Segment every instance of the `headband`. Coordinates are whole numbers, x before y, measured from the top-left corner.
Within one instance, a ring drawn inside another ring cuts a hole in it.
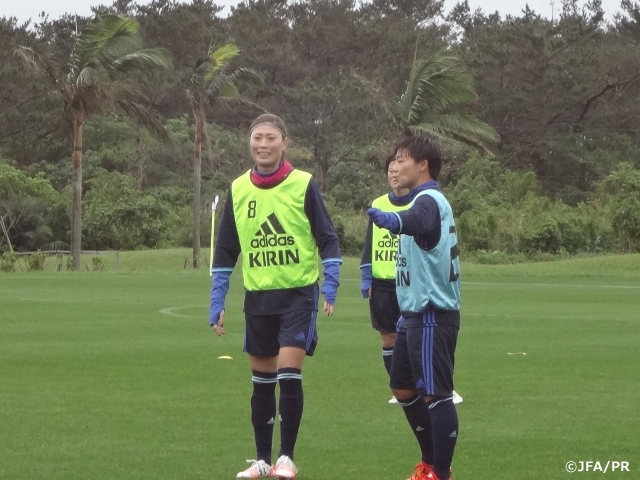
[[[280,127],[275,124],[275,123],[267,121],[268,122],[263,122],[256,125],[252,127],[250,131],[250,135],[251,135],[253,131],[257,128],[261,126],[269,126],[274,128],[281,132],[283,136],[283,138],[287,139],[287,133]]]

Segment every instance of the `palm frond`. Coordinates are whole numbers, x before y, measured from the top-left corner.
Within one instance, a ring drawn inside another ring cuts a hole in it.
[[[260,109],[258,110],[265,111],[261,106],[250,100],[242,97],[217,97],[214,102],[230,106],[245,106]]]
[[[61,87],[54,64],[45,56],[39,53],[30,47],[19,45],[13,52],[22,59],[29,68],[44,75],[50,83],[57,88]]]
[[[492,127],[478,119],[470,115],[449,114],[451,115],[441,115],[434,119],[433,124],[443,132],[454,132],[476,140],[482,142],[494,142],[498,140],[498,136],[496,132]]]
[[[96,49],[92,57],[86,64],[100,68],[108,68],[114,61],[138,51],[142,48],[141,40],[137,36],[125,37],[121,36],[109,39],[99,48]]]
[[[74,86],[78,88],[97,87],[101,83],[103,83],[106,79],[102,71],[87,66],[80,71],[77,76],[75,80]]]
[[[237,86],[229,80],[221,84],[218,93],[218,97],[223,98],[236,98],[240,96],[240,93]]]
[[[113,78],[127,73],[135,69],[140,69],[146,66],[156,66],[166,68],[170,68],[172,64],[169,52],[163,48],[155,48],[153,49],[141,49],[116,59],[108,65]]]
[[[208,81],[219,72],[227,67],[232,59],[239,55],[240,50],[235,44],[227,44],[212,52],[207,63],[207,69],[205,75],[205,81]]]
[[[427,122],[409,126],[409,130],[415,133],[426,133],[440,139],[450,139],[468,145],[493,158],[496,156],[483,142],[495,142],[499,138],[494,129],[485,123],[471,116],[466,115],[442,115],[434,117],[433,122]]]
[[[169,137],[159,117],[149,108],[133,100],[126,98],[119,98],[116,102],[116,107],[128,117],[137,121],[153,135],[160,140],[164,141],[168,141]]]
[[[228,74],[228,77],[231,82],[235,84],[243,83],[248,85],[252,85],[258,87],[264,87],[265,84],[263,76],[258,72],[252,69],[248,68],[239,68]]]
[[[100,64],[108,63],[110,59],[117,58],[140,48],[140,40],[137,34],[139,30],[139,24],[135,19],[120,15],[105,15],[99,17],[93,22],[86,26],[79,34],[74,51],[74,63],[81,67],[91,64],[96,61]]]
[[[408,125],[414,125],[425,121],[428,115],[439,112],[449,106],[472,101],[477,98],[472,77],[465,69],[460,59],[446,50],[441,50],[428,58],[418,60],[413,64],[405,90],[397,101],[394,109],[396,116]]]

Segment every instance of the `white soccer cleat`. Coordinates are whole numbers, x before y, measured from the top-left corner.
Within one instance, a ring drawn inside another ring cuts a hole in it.
[[[458,404],[463,402],[463,399],[454,389],[453,394],[453,402],[454,404]]]
[[[398,401],[395,396],[391,396],[393,397],[387,402],[390,404],[398,404]]]
[[[250,467],[243,471],[238,473],[236,478],[249,478],[253,479],[260,478],[267,478],[272,477],[273,468],[263,460],[247,460],[247,463],[251,463]]]
[[[276,463],[273,468],[273,475],[280,479],[294,480],[298,471],[296,467],[291,458],[285,455],[281,455],[278,459]]]

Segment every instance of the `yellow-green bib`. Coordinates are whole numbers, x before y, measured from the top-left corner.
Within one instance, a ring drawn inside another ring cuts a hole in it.
[[[377,227],[374,223],[372,231],[372,277],[379,279],[395,279],[396,275],[396,263],[395,263],[399,237],[391,233],[388,230]],[[395,212],[407,209],[410,205],[400,206],[396,206],[390,202],[388,193],[372,201],[372,207],[388,212]]]
[[[284,181],[273,188],[263,189],[254,186],[250,179],[250,171],[235,180],[231,186],[235,221],[242,252],[244,286],[247,291],[254,291],[293,288],[307,286],[316,282],[319,276],[318,265],[318,251],[304,207],[304,200],[311,175],[295,168]]]

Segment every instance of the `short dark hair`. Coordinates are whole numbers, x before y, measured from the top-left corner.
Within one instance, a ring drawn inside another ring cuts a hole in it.
[[[258,126],[266,125],[274,127],[282,133],[284,139],[288,138],[288,132],[286,126],[284,122],[280,117],[273,114],[265,113],[257,117],[252,123],[250,127],[250,133]]]
[[[390,165],[394,160],[395,162],[395,152],[394,152],[387,157],[385,161],[384,168],[385,174],[388,174],[389,169]]]
[[[413,159],[417,162],[424,160],[428,161],[428,167],[430,175],[433,180],[437,180],[439,174],[443,163],[443,156],[442,151],[435,141],[427,135],[419,135],[408,137],[400,141],[396,146],[395,150],[396,154],[400,150],[406,150]]]

